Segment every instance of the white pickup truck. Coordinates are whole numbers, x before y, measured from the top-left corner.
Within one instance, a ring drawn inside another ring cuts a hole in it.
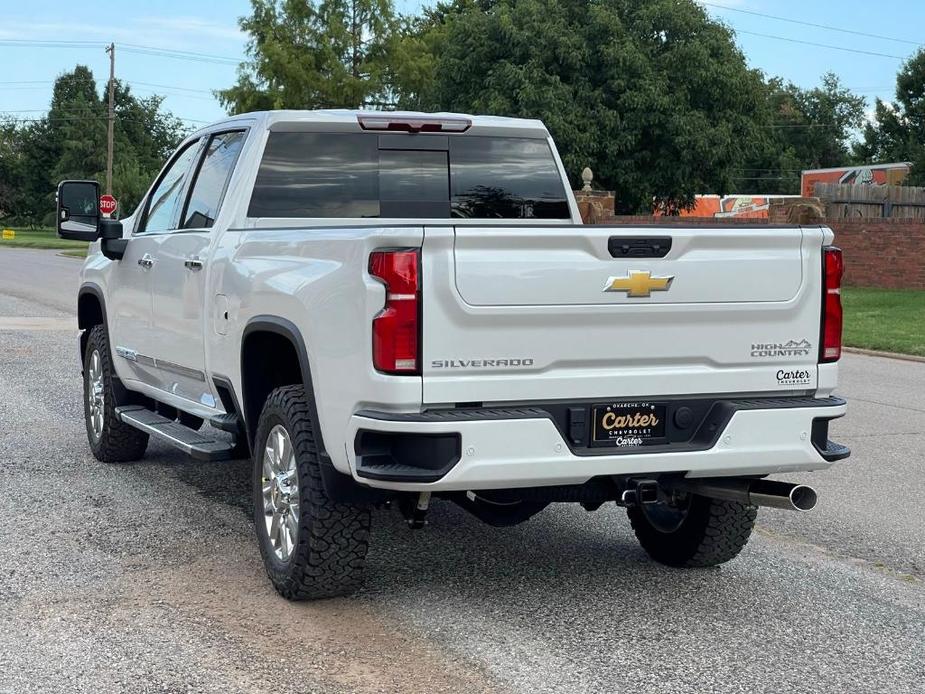
[[[348,593],[361,584],[373,507],[393,505],[417,528],[435,499],[454,501],[487,523],[506,526],[524,521],[553,502],[580,502],[589,512],[610,501],[625,507],[640,543],[655,560],[671,566],[713,566],[733,558],[747,542],[759,505],[809,510],[817,499],[812,488],[765,479],[769,474],[824,469],[850,452],[828,439],[828,422],[845,414],[845,402],[834,396],[841,342],[840,254],[827,227],[585,226],[551,137],[539,121],[443,114],[279,111],[236,116],[197,131],[180,145],[131,217],[118,221],[99,218],[97,183],[66,180],[58,189],[59,235],[95,241],[82,270],[78,306],[87,431],[92,452],[104,463],[137,460],[153,435],[204,461],[252,456],[254,515],[258,542],[270,580],[287,599],[308,599]]]

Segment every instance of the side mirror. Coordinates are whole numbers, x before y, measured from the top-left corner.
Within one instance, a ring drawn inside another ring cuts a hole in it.
[[[62,181],[57,188],[57,203],[56,226],[57,234],[60,238],[92,242],[99,238],[100,215],[99,208],[99,184],[95,181]]]

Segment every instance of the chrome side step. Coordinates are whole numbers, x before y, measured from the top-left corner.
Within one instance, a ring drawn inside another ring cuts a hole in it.
[[[210,436],[208,431],[203,433],[189,428],[142,406],[133,405],[116,407],[116,413],[123,422],[133,427],[158,438],[174,446],[193,458],[202,461],[216,461],[233,459],[234,442],[220,439]]]

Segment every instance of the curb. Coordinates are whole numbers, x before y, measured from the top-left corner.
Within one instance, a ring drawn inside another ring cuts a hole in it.
[[[848,353],[885,358],[922,363],[925,363],[925,357],[898,353],[853,347],[843,347],[843,351]]]

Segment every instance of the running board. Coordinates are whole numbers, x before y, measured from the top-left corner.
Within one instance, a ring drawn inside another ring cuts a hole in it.
[[[116,412],[121,421],[139,430],[156,437],[174,446],[197,460],[206,461],[214,461],[229,460],[233,458],[234,442],[218,439],[180,424],[142,406],[117,406]]]

